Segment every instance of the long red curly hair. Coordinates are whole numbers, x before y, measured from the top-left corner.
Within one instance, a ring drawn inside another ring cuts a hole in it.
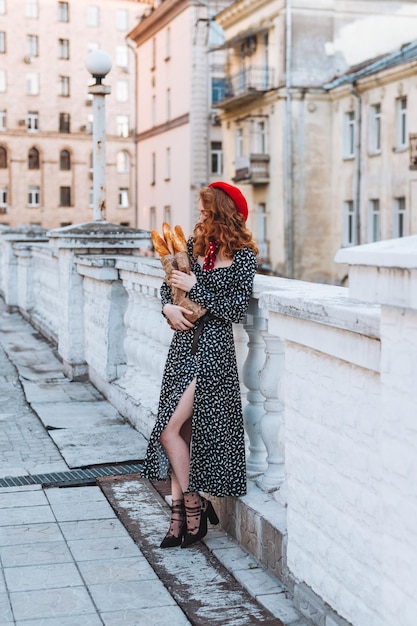
[[[257,255],[258,249],[250,231],[246,226],[243,216],[239,213],[233,200],[222,189],[211,187],[202,187],[199,196],[204,210],[204,220],[195,226],[193,235],[194,239],[194,256],[204,256],[208,253],[210,241],[214,239],[220,244],[219,252],[227,259],[232,259],[236,251],[248,247]]]

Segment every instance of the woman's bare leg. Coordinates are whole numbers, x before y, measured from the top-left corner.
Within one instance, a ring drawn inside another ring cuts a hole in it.
[[[179,401],[177,406],[166,427],[160,437],[160,441],[166,452],[172,468],[172,495],[173,499],[178,499],[182,498],[182,494],[188,489],[189,477],[190,454],[189,445],[191,433],[189,421],[192,415],[196,382],[195,378],[187,388]]]

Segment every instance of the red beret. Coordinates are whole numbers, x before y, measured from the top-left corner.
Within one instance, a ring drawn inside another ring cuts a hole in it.
[[[243,217],[246,222],[248,215],[248,205],[246,200],[240,189],[235,186],[229,184],[225,182],[219,181],[218,182],[214,182],[208,185],[208,187],[221,189],[225,193],[232,199],[238,211]]]

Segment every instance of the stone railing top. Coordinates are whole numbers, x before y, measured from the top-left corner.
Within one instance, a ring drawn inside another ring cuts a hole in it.
[[[151,246],[151,240],[149,231],[135,229],[114,224],[104,221],[97,221],[64,227],[47,231],[52,246],[68,248],[76,247],[89,248],[107,248],[130,249],[134,248],[138,249],[139,246],[149,249]]]
[[[400,238],[387,240],[346,248],[340,249],[335,256],[335,261],[339,263],[345,263],[353,266],[358,265],[390,268],[417,269],[417,235]]]
[[[347,288],[285,279],[277,279],[281,282],[276,289],[264,291],[259,300],[260,308],[285,315],[310,321],[361,334],[373,338],[380,339],[380,305],[351,299]]]
[[[32,241],[36,242],[41,241],[48,241],[47,230],[41,226],[28,224],[24,224],[13,228],[9,227],[2,228],[0,231],[2,238],[9,241]]]

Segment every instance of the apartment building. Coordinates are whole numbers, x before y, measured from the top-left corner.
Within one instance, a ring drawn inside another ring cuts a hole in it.
[[[343,76],[326,85],[332,102],[333,165],[331,186],[334,205],[332,229],[335,251],[337,246],[349,246],[409,235],[417,233],[417,121],[413,112],[417,106],[417,87],[415,79],[417,67],[417,43],[413,42],[396,51]],[[337,282],[343,282],[346,275],[346,268],[338,266],[336,272]]]
[[[300,0],[237,0],[214,17],[226,34],[223,49],[227,50],[224,97],[218,104],[223,135],[225,179],[234,181],[248,198],[250,206],[249,224],[259,244],[263,269],[294,278],[324,282],[341,282],[345,271],[339,270],[333,260],[336,252],[345,242],[339,208],[343,166],[350,167],[350,175],[362,168],[363,162],[356,167],[353,160],[345,163],[338,147],[346,131],[340,121],[340,107],[347,106],[337,94],[350,92],[347,101],[353,111],[357,100],[350,90],[353,83],[341,78],[370,63],[369,59],[385,55],[404,43],[416,32],[417,8],[413,2],[376,3],[371,0],[321,0],[311,3]],[[361,171],[361,188],[366,189],[368,177],[379,178],[378,161],[374,159],[372,168]],[[342,80],[338,89],[328,86],[338,78]],[[353,201],[351,192],[345,192],[345,200]],[[403,212],[402,200],[398,200],[399,213]]]
[[[76,0],[66,1],[44,0],[0,0],[0,224],[16,225],[26,223],[39,224],[48,228],[90,221],[93,217],[92,194],[92,97],[88,95],[88,85],[95,82],[84,65],[88,51],[100,48],[110,54],[114,65],[104,82],[111,87],[111,94],[106,97],[106,131],[107,220],[119,224],[138,226],[135,205],[136,195],[135,114],[136,77],[135,56],[126,38],[128,32],[140,18],[146,5],[135,0]]]
[[[224,0],[165,0],[153,3],[152,9],[129,35],[136,47],[138,74],[137,123],[138,128],[137,141],[138,174],[137,185],[139,222],[144,229],[160,228],[162,221],[181,224],[186,234],[190,233],[198,214],[198,190],[223,175],[222,160],[223,151],[221,129],[216,112],[216,103],[222,96],[224,85],[223,51],[208,55],[209,50],[218,40],[219,26],[212,21],[214,14],[231,2]]]

